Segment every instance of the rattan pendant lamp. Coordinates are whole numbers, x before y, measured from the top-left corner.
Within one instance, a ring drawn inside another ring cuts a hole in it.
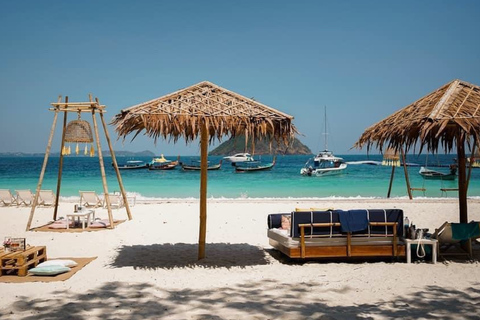
[[[114,228],[113,218],[106,177],[104,164],[97,123],[96,114],[99,114],[101,120],[112,159],[113,164],[129,220],[132,218],[125,191],[116,159],[103,115],[106,107],[100,104],[97,97],[94,102],[90,94],[88,102],[69,102],[67,97],[65,97],[65,102],[61,102],[61,95],[56,103],[52,103],[50,110],[54,112],[54,118],[49,138],[42,168],[26,230],[30,230],[36,206],[38,205],[39,192],[41,188],[50,152],[57,119],[59,113],[64,113],[62,136],[61,141],[56,198],[54,209],[53,220],[57,219],[58,204],[61,186],[61,182],[64,156],[71,154],[71,148],[64,143],[77,143],[75,152],[77,155],[81,152],[78,144],[85,143],[85,150],[84,154],[87,155],[88,151],[87,145],[90,144],[90,156],[94,156],[95,152],[93,144],[95,140],[98,153],[98,156],[105,198],[106,205],[110,222],[110,228]],[[91,113],[93,126],[94,128],[93,133],[89,122],[81,119],[81,113]],[[67,124],[67,116],[69,112],[74,112],[78,114],[77,119],[72,121]]]
[[[91,127],[89,122],[81,119],[81,112],[78,112],[78,119],[70,121],[66,127],[65,132],[65,137],[64,141],[68,143],[76,143],[76,147],[75,152],[78,156],[80,152],[79,143],[85,143],[85,148],[84,155],[88,155],[88,149],[91,157],[95,155],[93,144],[93,136]],[[64,146],[61,152],[64,155],[71,155],[71,148],[64,145]],[[89,150],[87,144],[91,144],[91,145]]]

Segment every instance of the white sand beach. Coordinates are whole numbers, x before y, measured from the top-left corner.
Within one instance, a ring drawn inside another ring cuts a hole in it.
[[[382,261],[321,261],[291,262],[268,245],[266,220],[269,213],[290,212],[296,207],[333,207],[339,209],[368,208],[401,208],[417,227],[426,227],[432,231],[446,221],[458,222],[458,201],[451,198],[443,199],[307,200],[208,200],[208,210],[206,259],[197,262],[197,250],[199,214],[198,200],[176,200],[153,203],[137,203],[132,209],[133,219],[120,224],[114,229],[95,232],[63,233],[25,231],[30,207],[0,207],[0,236],[26,237],[29,245],[46,245],[48,258],[69,257],[98,257],[64,282],[0,283],[0,319],[308,319],[479,319],[480,283],[480,269],[478,252],[474,261],[465,260],[445,261],[439,260],[438,264]],[[39,226],[51,220],[53,208],[37,208],[32,226]],[[480,199],[468,199],[469,220],[480,220]],[[71,211],[73,203],[61,202],[59,210],[60,217]],[[125,209],[114,209],[114,218],[127,219]],[[97,216],[107,218],[106,209],[96,209]]]

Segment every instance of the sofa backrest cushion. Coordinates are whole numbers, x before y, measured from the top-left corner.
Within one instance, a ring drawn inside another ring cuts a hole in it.
[[[277,228],[281,228],[282,224],[281,225],[283,215],[291,215],[290,211],[289,213],[281,213],[269,214],[267,217],[267,221],[268,229]]]
[[[368,218],[370,222],[397,222],[397,236],[403,236],[403,229],[404,231],[403,224],[403,210],[399,209],[368,209]],[[370,226],[370,234],[377,235],[381,235],[386,233],[386,227],[382,226]],[[390,235],[392,232],[389,226],[388,231]]]
[[[308,212],[292,212],[292,216],[291,231],[292,237],[296,238],[300,237],[300,229],[299,224],[320,223],[332,223],[339,222],[339,217],[337,211],[312,211]],[[332,227],[309,227],[305,228],[305,236],[316,235],[337,235],[341,234],[340,227]]]
[[[318,223],[331,223],[340,222],[338,211],[334,210],[335,211],[322,211],[300,212],[292,212],[291,225],[291,234],[293,238],[300,238],[300,229],[299,224]],[[369,222],[397,222],[397,236],[403,236],[403,210],[399,209],[367,209],[367,218]],[[342,234],[341,227],[307,227],[305,230],[305,235],[308,236],[312,235],[319,236],[334,236]],[[358,231],[351,234],[355,235],[392,235],[392,228],[383,226],[368,226],[366,230]],[[278,219],[278,224],[281,224],[281,213]],[[359,210],[351,210],[355,212]]]

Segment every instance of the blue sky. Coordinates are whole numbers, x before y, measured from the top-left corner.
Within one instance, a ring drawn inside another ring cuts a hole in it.
[[[0,1],[0,152],[44,152],[54,115],[47,107],[60,95],[69,97],[70,101],[87,101],[89,92],[107,106],[106,120],[110,119],[122,109],[207,80],[294,116],[294,123],[303,135],[299,139],[315,152],[323,147],[323,108],[327,105],[329,141],[329,148],[338,154],[365,153],[365,150],[350,150],[363,131],[369,126],[454,79],[460,79],[480,85],[480,43],[477,38],[480,30],[480,1],[173,1],[5,1]],[[160,139],[154,146],[152,139],[140,136],[133,141],[116,141],[116,135],[111,125],[109,131],[115,143],[114,149],[136,151],[148,150],[169,155],[199,155],[198,142],[187,145],[181,141],[174,144]],[[57,126],[52,150],[58,151],[60,144],[60,121]],[[102,149],[108,148],[102,138]]]

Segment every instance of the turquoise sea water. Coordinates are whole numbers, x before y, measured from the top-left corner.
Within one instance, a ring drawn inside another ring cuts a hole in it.
[[[346,198],[358,197],[365,198],[386,198],[391,171],[391,167],[365,164],[349,164],[345,172],[341,175],[322,177],[304,177],[298,173],[310,156],[277,156],[277,165],[270,171],[247,173],[236,173],[230,163],[225,162],[220,170],[208,172],[208,198],[327,198],[331,197]],[[137,199],[154,198],[199,198],[199,172],[185,172],[178,168],[171,171],[160,171],[140,170],[120,171],[127,192],[137,195]],[[78,197],[80,190],[94,190],[99,193],[103,193],[98,157],[69,156],[64,158],[61,197]],[[43,157],[0,157],[0,188],[13,190],[20,189],[30,189],[35,192],[43,162]],[[414,197],[443,197],[440,188],[457,188],[457,181],[424,180],[418,173],[419,167],[412,166],[408,168],[412,188],[426,187],[425,195],[419,191],[414,192]],[[56,190],[59,158],[50,156],[42,188]],[[405,178],[402,166],[395,169],[395,176],[391,197],[407,197]],[[104,157],[109,192],[118,191],[119,187],[110,157]],[[480,169],[473,169],[468,193],[468,197],[480,197]],[[381,155],[342,155],[347,162],[372,160],[382,161]],[[429,156],[430,165],[441,165],[448,166],[456,155]],[[425,165],[425,156],[409,155],[406,162]],[[182,157],[181,161],[186,163],[199,157]],[[132,158],[117,157],[119,165]],[[209,157],[211,163],[217,163],[222,157]],[[271,162],[272,157],[262,156],[261,161]],[[448,167],[440,167],[435,170],[448,172]],[[449,192],[448,197],[457,197],[457,192]],[[152,159],[139,157],[134,159],[148,161]],[[165,157],[174,160],[175,156]]]

